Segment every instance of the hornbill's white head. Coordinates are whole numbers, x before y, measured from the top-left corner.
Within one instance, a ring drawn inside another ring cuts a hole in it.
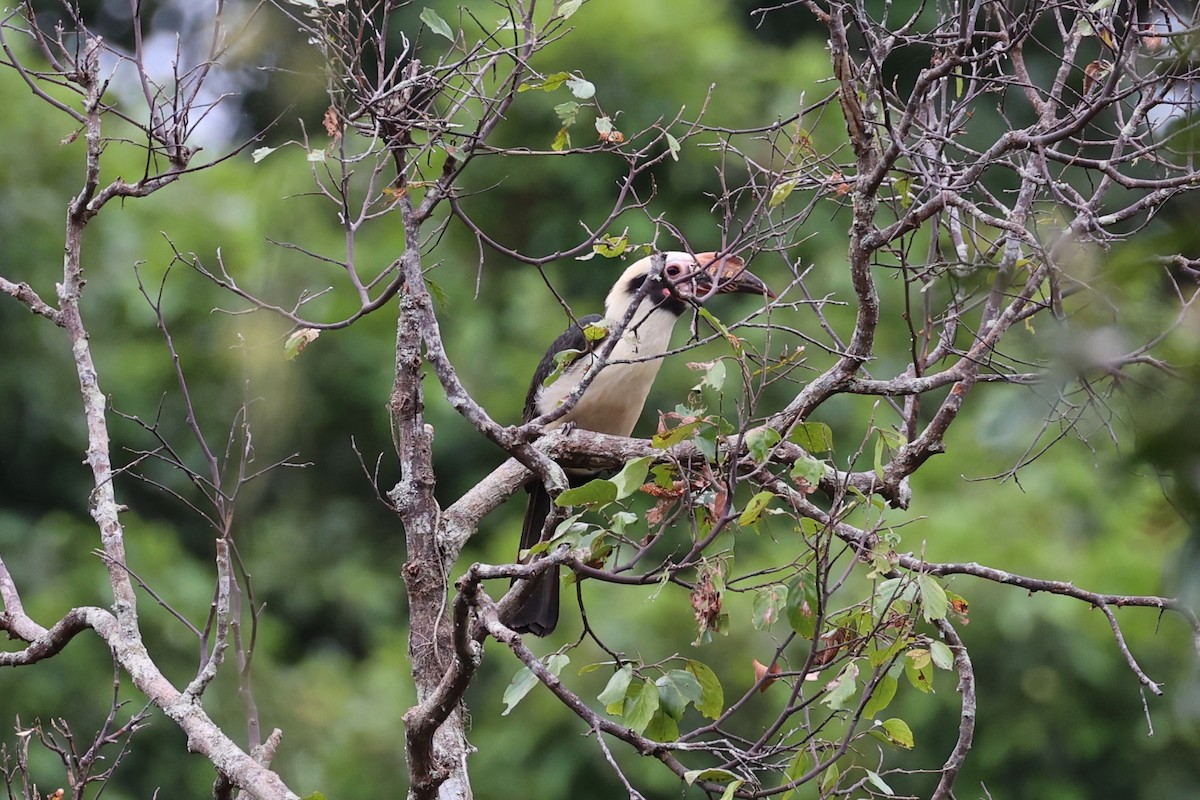
[[[739,292],[776,296],[759,278],[746,271],[742,258],[705,253],[666,252],[643,258],[626,269],[613,286],[606,300],[605,314],[580,317],[550,347],[537,368],[526,399],[524,420],[554,411],[576,394],[575,406],[549,426],[572,423],[586,430],[625,436],[632,432],[661,364],[661,358],[669,349],[673,328],[689,306],[698,306],[715,294]],[[596,337],[594,329],[613,330],[627,318],[621,337],[608,350],[608,364],[596,374],[582,396],[576,391],[595,361],[595,352],[602,348],[607,334]]]
[[[691,305],[702,304],[713,295],[721,293],[749,293],[774,298],[775,294],[756,276],[746,270],[744,260],[734,255],[721,256],[714,252],[692,254],[676,251],[669,251],[641,259],[626,269],[609,292],[605,305],[605,316],[612,320],[621,319],[646,283],[650,283],[650,288],[642,293],[643,302],[679,317]]]

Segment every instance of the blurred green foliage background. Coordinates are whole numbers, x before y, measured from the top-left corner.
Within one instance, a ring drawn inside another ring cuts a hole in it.
[[[402,532],[358,464],[357,446],[385,489],[397,479],[385,406],[392,380],[395,309],[387,308],[345,330],[325,333],[293,363],[281,356],[287,325],[268,314],[230,315],[213,310],[245,308],[186,267],[172,264],[173,247],[215,266],[218,256],[245,287],[287,306],[301,289],[339,285],[333,269],[268,241],[294,242],[335,257],[344,245],[333,206],[315,197],[303,149],[285,148],[256,164],[247,152],[143,200],[109,207],[88,230],[86,313],[103,385],[116,412],[158,422],[187,455],[195,456],[166,349],[137,280],[158,291],[207,435],[218,448],[247,397],[257,468],[292,455],[308,467],[275,469],[248,487],[237,508],[237,542],[263,613],[252,681],[264,725],[285,731],[276,766],[294,789],[331,797],[398,796],[404,785],[401,715],[413,700],[406,656]],[[1162,356],[1184,367],[1178,383],[1146,373],[1112,399],[1119,442],[1098,430],[1064,440],[1009,481],[974,480],[1010,469],[1036,438],[1048,405],[1033,389],[979,387],[941,455],[913,478],[913,511],[892,516],[906,547],[936,560],[969,561],[1112,593],[1184,593],[1195,605],[1197,319],[1167,340]],[[1190,633],[1178,619],[1138,609],[1119,613],[1134,654],[1168,694],[1145,699],[1154,733],[1149,737],[1142,699],[1102,615],[1074,601],[957,579],[950,587],[971,601],[970,624],[961,629],[979,676],[979,726],[957,797],[1190,798],[1200,795],[1200,683]],[[580,71],[631,130],[709,102],[709,122],[730,127],[767,124],[823,92],[830,67],[819,27],[798,9],[752,18],[750,2],[608,0],[584,4],[569,36],[540,55],[538,69]],[[88,482],[77,384],[62,332],[5,297],[0,311],[0,549],[34,618],[47,625],[74,604],[106,605],[109,597],[87,508]],[[474,241],[453,223],[429,255],[448,300],[440,315],[450,354],[475,397],[501,422],[518,420],[529,373],[566,320],[535,271],[490,256],[477,275]],[[476,797],[613,797],[623,791],[578,722],[540,689],[504,718],[500,695],[519,664],[493,642],[469,698]],[[0,273],[52,297],[61,269],[63,214],[82,174],[82,149],[67,118],[35,100],[12,70],[0,76],[7,157],[0,159]],[[567,246],[607,210],[619,165],[596,159],[489,159],[468,174],[470,212],[507,245],[537,255]],[[318,129],[326,101],[319,64],[286,19],[268,8],[236,55],[231,74],[254,77],[209,133],[213,155],[279,117],[263,143],[278,145]],[[595,624],[619,647],[656,659],[678,652],[714,666],[732,697],[753,683],[750,658],[768,658],[777,637],[749,627],[749,598],[731,597],[736,632],[697,649],[686,596],[585,587]],[[126,475],[119,483],[132,568],[181,614],[202,623],[212,592],[212,530],[167,493]],[[14,742],[13,724],[62,717],[84,738],[104,719],[113,675],[104,647],[86,634],[49,662],[0,674],[0,741]],[[1169,207],[1140,242],[1106,256],[1103,292],[1120,314],[1079,308],[1080,327],[1112,325],[1134,332],[1171,314],[1173,298],[1146,253],[1194,245],[1195,200]],[[205,796],[214,776],[170,722],[154,714],[104,796],[114,799]],[[654,207],[701,245],[718,243],[709,194],[718,190],[713,153],[692,145],[657,170]],[[440,499],[447,504],[504,458],[460,420],[430,383],[427,398],[436,439]],[[953,676],[940,673],[933,697],[901,691],[896,713],[911,722],[918,747],[899,762],[915,768],[939,766],[955,737],[958,705]],[[811,290],[850,299],[843,268],[847,216],[830,205],[816,210],[808,239],[790,253],[813,270]],[[141,615],[152,652],[178,686],[190,679],[199,645],[166,611],[144,596]],[[597,310],[617,265],[598,259],[550,265],[547,272],[580,314]],[[558,127],[551,95],[522,94],[500,134],[502,142],[546,149]],[[486,521],[464,560],[510,561],[522,507],[516,500]],[[871,403],[832,403],[820,412],[847,457],[863,434]],[[399,224],[385,219],[367,228],[356,244],[362,262],[385,264],[404,246]],[[679,361],[666,364],[643,422],[683,401],[696,377]],[[240,740],[244,717],[231,675],[224,675],[206,697],[206,707]],[[676,781],[658,765],[639,763],[618,749],[617,756],[653,797],[680,796]],[[880,358],[903,359],[909,345],[898,307],[885,305]],[[119,464],[153,445],[136,423],[112,417]],[[142,155],[115,144],[106,154],[106,177],[140,174]],[[584,648],[564,674],[588,698],[604,687],[604,671],[576,676],[590,655]],[[796,550],[784,529],[745,544],[750,559]],[[1054,354],[1071,334],[1040,325],[1026,333],[1032,350]],[[63,782],[53,757],[34,748],[34,769],[45,793]],[[91,7],[116,41],[128,24],[118,3]],[[152,27],[161,32],[184,24],[175,5],[153,6]],[[547,652],[575,636],[579,625],[568,611],[563,629],[538,647]],[[766,260],[754,267],[769,283],[788,280],[783,265]],[[182,476],[149,466],[152,478],[188,495]],[[332,316],[356,301],[335,291],[325,307]],[[769,718],[778,699],[767,692],[752,717]],[[929,791],[917,777],[892,783],[898,791]],[[827,126],[816,147],[835,147],[839,130]],[[410,7],[403,27],[415,35],[421,5]],[[634,240],[651,234],[646,221],[629,218]],[[476,3],[483,20],[499,15],[497,7]],[[258,62],[280,67],[278,73],[251,73]]]

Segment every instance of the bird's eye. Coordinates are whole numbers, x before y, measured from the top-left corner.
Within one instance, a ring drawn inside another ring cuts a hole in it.
[[[666,266],[665,273],[668,278],[677,279],[682,273],[682,268],[676,264]]]

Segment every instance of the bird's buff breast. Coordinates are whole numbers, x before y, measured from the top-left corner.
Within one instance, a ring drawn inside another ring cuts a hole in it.
[[[639,418],[655,377],[661,365],[660,358],[650,361],[628,364],[609,364],[597,374],[580,399],[566,415],[548,426],[553,428],[571,421],[586,430],[629,437]],[[556,408],[563,403],[571,387],[590,365],[591,359],[581,359],[565,371],[559,379],[541,392],[542,408]]]

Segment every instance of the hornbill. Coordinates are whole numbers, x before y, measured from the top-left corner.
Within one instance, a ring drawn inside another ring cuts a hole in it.
[[[571,396],[594,364],[607,336],[628,321],[603,366],[566,413],[544,426],[548,429],[569,423],[586,430],[629,437],[637,421],[670,342],[674,325],[690,305],[698,305],[717,293],[748,293],[775,296],[761,280],[746,270],[743,259],[731,255],[718,258],[718,253],[668,252],[640,259],[623,272],[607,295],[604,316],[594,314],[581,317],[553,342],[534,374],[524,408],[524,422],[554,411]],[[559,615],[559,569],[554,567],[536,574],[522,602],[511,615],[507,624],[517,632],[545,636],[554,631]],[[522,551],[535,546],[541,539],[551,500],[541,480],[533,479],[527,486],[529,497],[520,545]],[[593,476],[592,472],[567,471],[573,486]]]

